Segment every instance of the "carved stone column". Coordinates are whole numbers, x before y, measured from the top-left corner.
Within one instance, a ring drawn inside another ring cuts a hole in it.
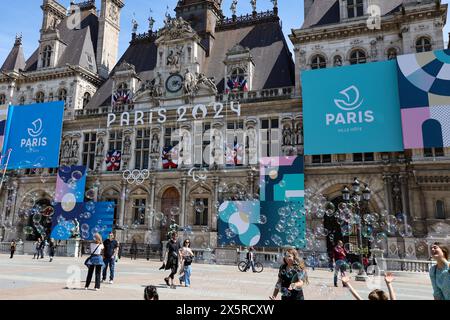
[[[212,216],[212,220],[211,231],[216,232],[217,230],[217,221],[218,209],[216,206],[216,204],[219,200],[219,186],[220,178],[218,177],[213,177],[213,191],[214,199],[213,197]]]
[[[120,209],[119,220],[120,226],[124,226],[125,211],[126,205],[126,196],[127,182],[124,180],[122,180],[121,185],[121,198]]]
[[[156,179],[154,175],[151,175],[149,184],[150,186],[150,205],[154,210],[155,204],[155,193],[156,183]],[[149,229],[153,228],[154,219],[151,219],[149,222]]]
[[[187,187],[186,189],[187,183],[187,179],[184,177],[180,179],[181,187],[182,187],[181,202],[181,217],[180,221],[181,227],[184,227],[187,220],[186,217],[186,196]]]
[[[408,198],[409,200],[408,193],[408,178],[407,173],[404,173],[399,176],[401,190],[402,198],[402,202],[403,212],[409,220],[411,220],[410,216],[409,207],[409,203]]]
[[[391,214],[392,214],[393,205],[392,204],[392,197],[391,192],[392,188],[391,186],[392,180],[392,176],[388,174],[384,174],[386,175],[383,175],[384,188],[386,201],[387,209],[390,215]]]

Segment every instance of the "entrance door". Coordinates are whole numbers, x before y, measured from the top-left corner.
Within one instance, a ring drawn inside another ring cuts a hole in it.
[[[177,224],[179,224],[179,215],[172,216],[171,209],[175,207],[179,210],[180,206],[180,194],[176,188],[168,188],[164,193],[161,199],[161,212],[166,216],[167,220],[166,225],[161,225],[161,240],[163,241],[167,240],[167,233],[169,229],[170,221],[171,218],[174,218]]]

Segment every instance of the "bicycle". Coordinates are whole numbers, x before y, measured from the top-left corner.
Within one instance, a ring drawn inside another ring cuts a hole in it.
[[[239,271],[244,272],[245,272],[247,268],[247,264],[250,269],[250,266],[248,262],[246,261],[241,261],[240,263],[239,261],[238,267]],[[255,262],[255,269],[256,273],[262,273],[264,269],[264,268],[263,264],[259,262]]]

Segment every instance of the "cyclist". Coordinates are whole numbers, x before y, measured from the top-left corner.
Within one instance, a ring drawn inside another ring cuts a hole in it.
[[[255,268],[255,251],[254,247],[250,247],[247,253],[246,260],[247,264],[245,269],[244,272],[247,272],[250,268],[251,267],[253,272],[255,273],[257,272]]]

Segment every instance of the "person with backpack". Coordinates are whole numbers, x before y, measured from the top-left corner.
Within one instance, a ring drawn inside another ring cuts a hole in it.
[[[181,259],[181,266],[183,269],[181,270],[179,280],[180,280],[180,284],[185,283],[185,287],[190,287],[191,283],[190,276],[191,278],[192,268],[192,264],[194,256],[194,254],[190,247],[190,240],[188,239],[184,241],[183,246],[180,250],[179,252]]]

